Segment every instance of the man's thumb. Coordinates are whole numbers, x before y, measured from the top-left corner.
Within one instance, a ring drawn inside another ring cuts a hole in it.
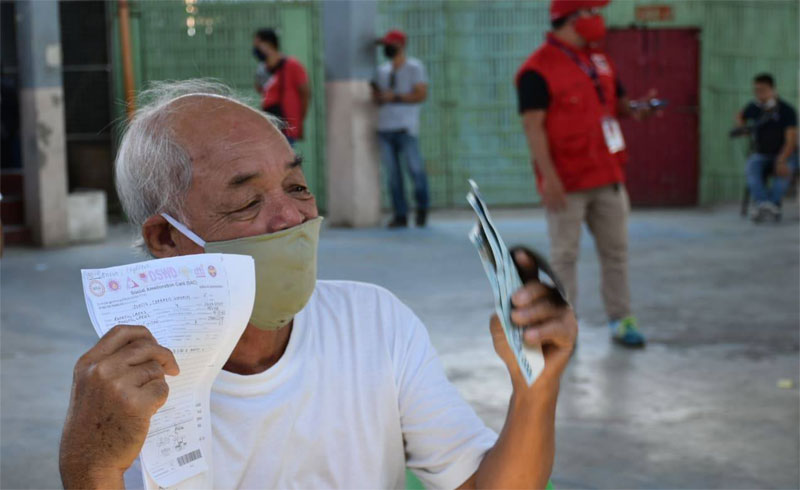
[[[490,326],[490,330],[495,351],[505,364],[513,380],[523,376],[514,354],[508,342],[502,325],[497,315],[495,314],[491,316]]]

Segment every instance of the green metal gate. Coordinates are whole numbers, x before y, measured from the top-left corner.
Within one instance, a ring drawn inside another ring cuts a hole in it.
[[[312,89],[312,101],[305,125],[305,140],[296,147],[306,157],[304,172],[321,208],[325,206],[324,135],[324,78],[322,58],[322,40],[316,3],[309,1],[277,2],[170,0],[166,1],[137,1],[132,4],[131,23],[137,88],[145,87],[149,81],[206,77],[218,79],[229,85],[255,107],[259,106],[259,97],[254,88],[254,75],[256,64],[251,51],[253,33],[260,27],[274,27],[280,32],[282,52],[297,58],[307,69]],[[123,100],[121,80],[117,88],[118,99]],[[116,73],[122,73],[116,62]],[[114,38],[118,39],[116,24]]]
[[[441,207],[465,206],[466,178],[475,178],[490,204],[524,204],[538,201],[528,152],[517,111],[513,77],[518,67],[541,42],[549,26],[548,2],[524,0],[472,1],[430,0],[412,1],[400,0],[379,2],[379,32],[394,28],[404,29],[409,37],[408,53],[426,64],[429,77],[429,99],[423,107],[420,140],[430,179],[432,205]]]

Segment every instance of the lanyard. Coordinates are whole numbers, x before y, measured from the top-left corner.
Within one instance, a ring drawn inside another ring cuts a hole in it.
[[[603,106],[606,102],[606,98],[603,92],[595,65],[591,62],[588,64],[578,57],[572,50],[556,39],[548,38],[547,42],[556,47],[571,59],[591,80],[595,88],[598,98]]]

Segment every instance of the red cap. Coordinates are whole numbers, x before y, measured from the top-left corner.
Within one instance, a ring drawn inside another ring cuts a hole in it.
[[[384,37],[378,40],[378,43],[383,44],[398,44],[404,46],[406,45],[407,38],[406,34],[402,31],[398,29],[394,29],[387,32]]]
[[[551,20],[559,19],[583,9],[587,9],[605,7],[611,0],[551,0],[550,9],[550,16]]]

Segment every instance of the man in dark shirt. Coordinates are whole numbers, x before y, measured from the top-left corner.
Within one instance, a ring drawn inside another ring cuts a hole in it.
[[[775,90],[773,77],[765,73],[754,77],[753,92],[756,99],[749,103],[737,116],[737,122],[742,127],[748,126],[753,134],[754,149],[747,162],[746,175],[748,188],[756,204],[750,217],[757,222],[768,218],[779,219],[781,200],[789,186],[793,175],[798,169],[798,158],[797,143],[798,139],[796,110],[779,98]],[[771,186],[766,183],[765,175],[774,174],[771,180]]]

